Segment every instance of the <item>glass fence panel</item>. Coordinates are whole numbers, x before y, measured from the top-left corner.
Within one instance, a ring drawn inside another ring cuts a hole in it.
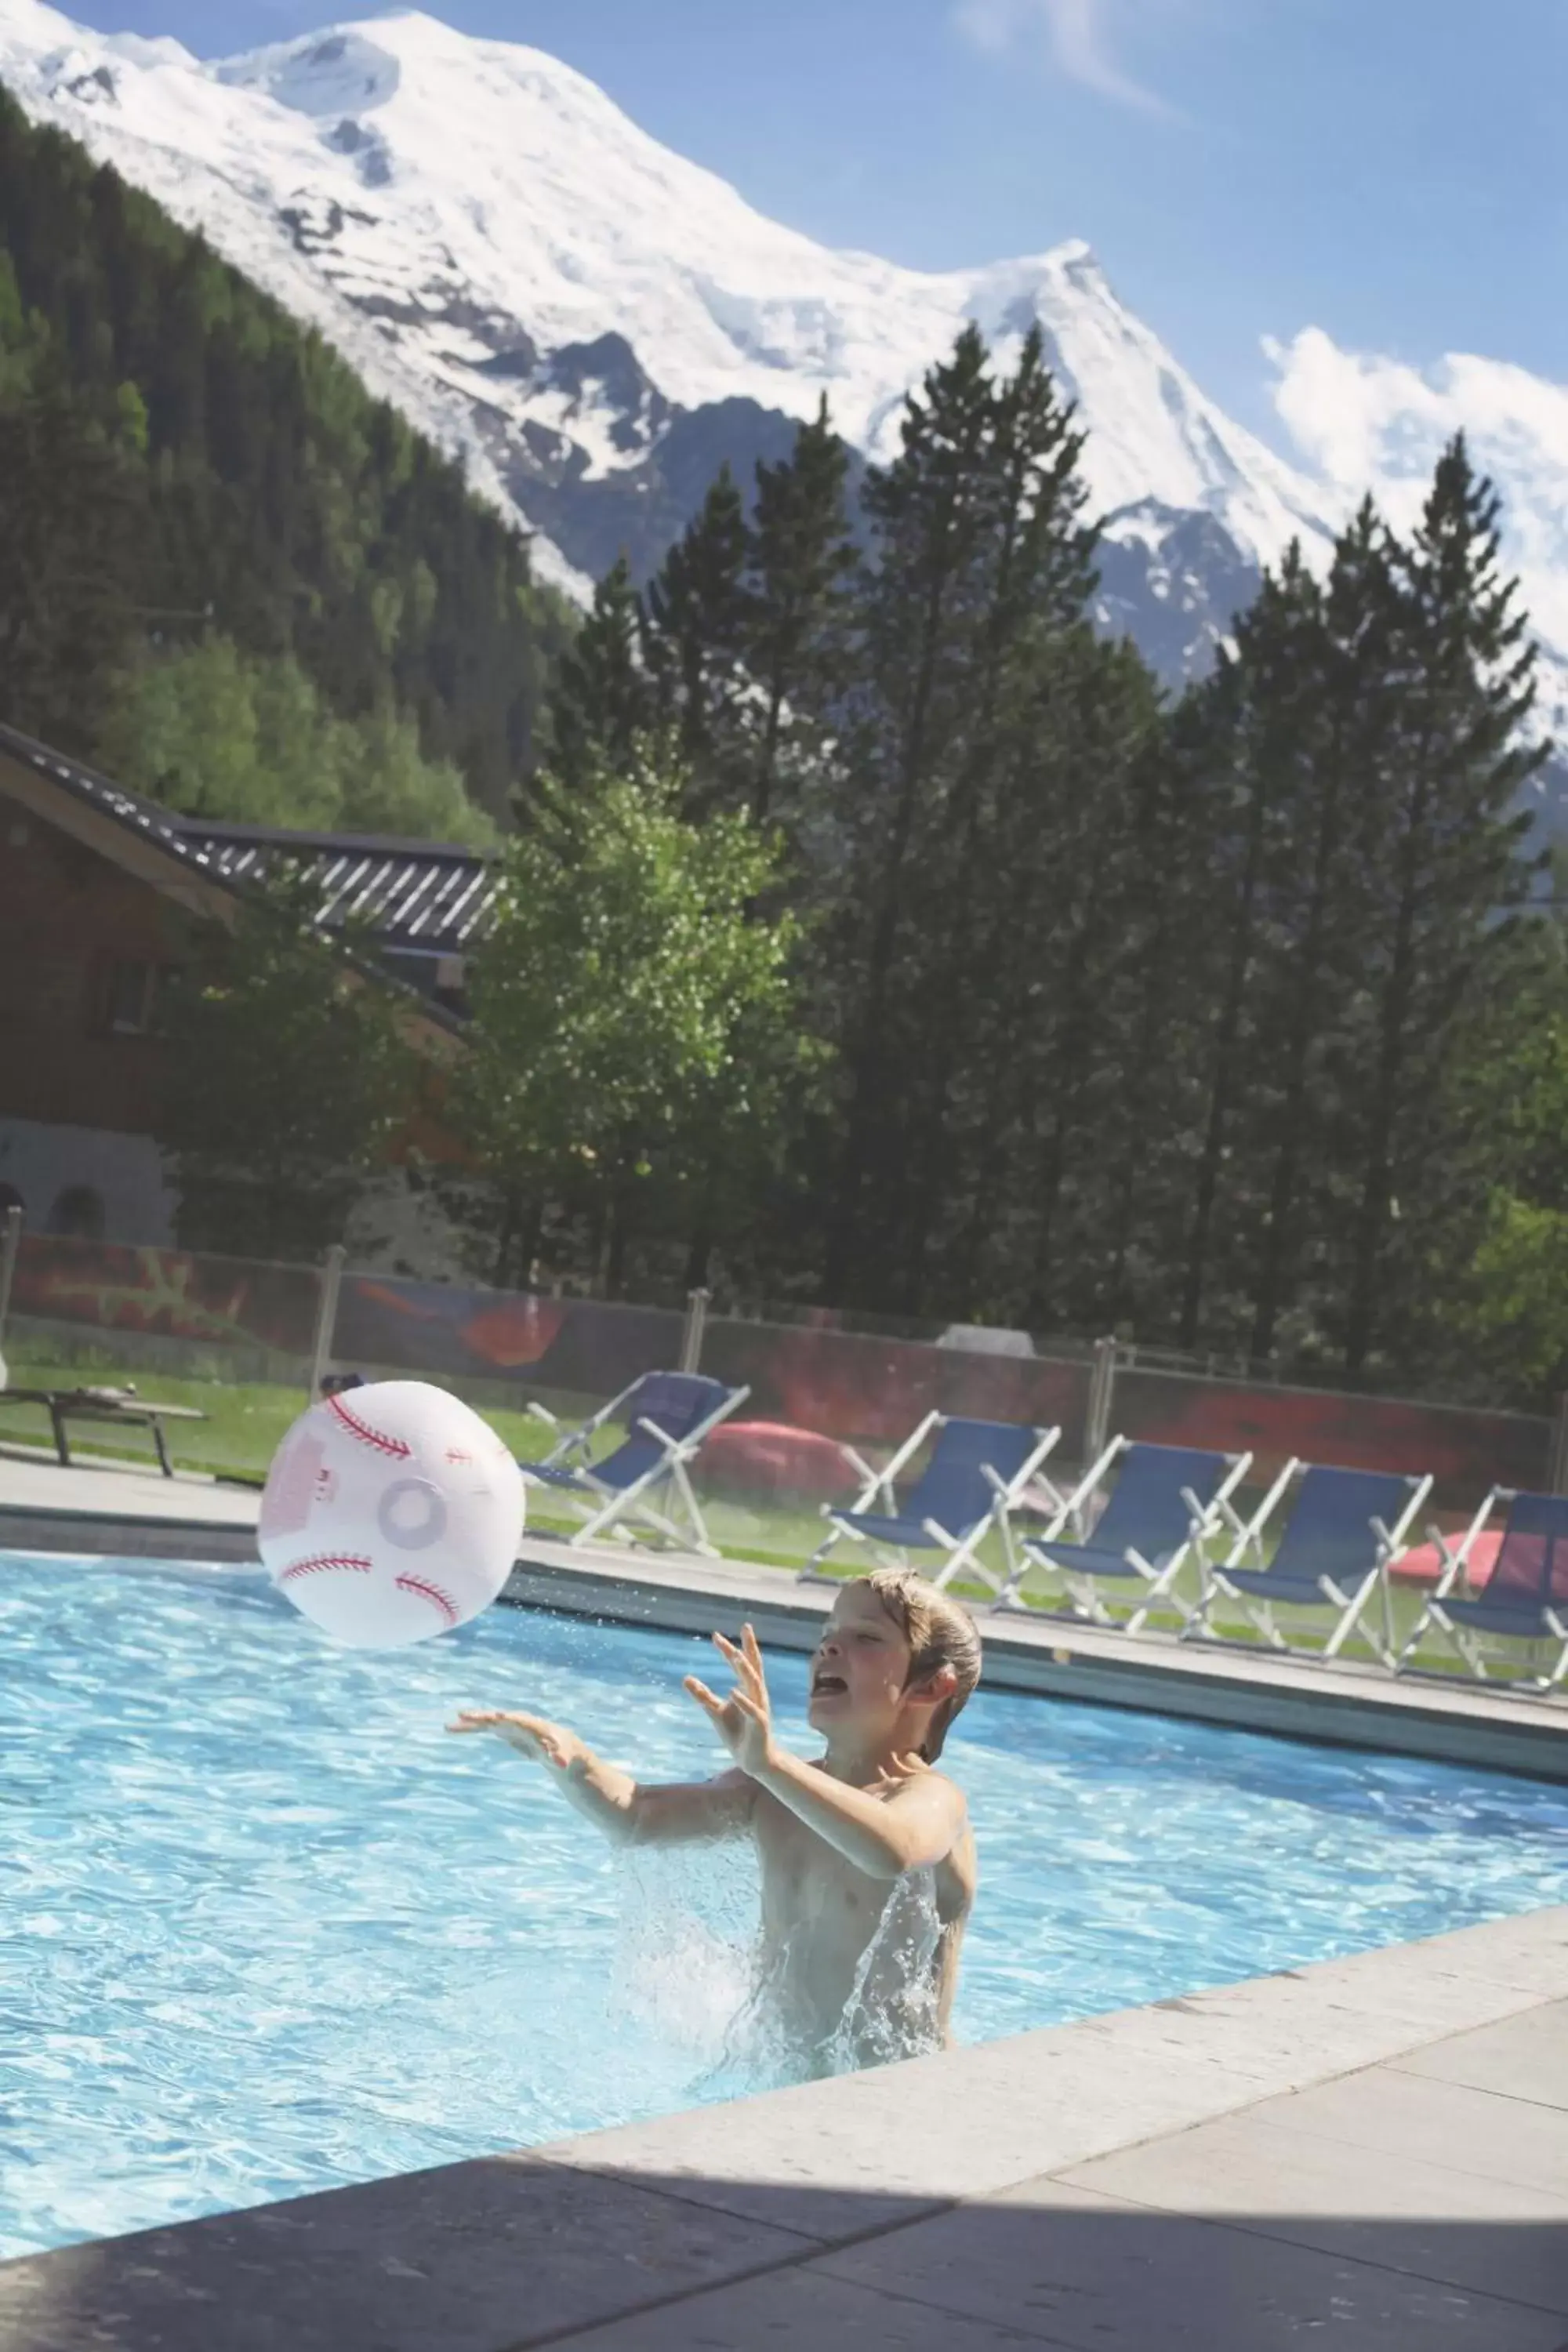
[[[23,1234],[4,1339],[10,1390],[134,1389],[141,1400],[184,1409],[201,1418],[172,1417],[165,1434],[177,1466],[223,1475],[262,1475],[276,1446],[307,1400],[321,1278],[318,1269],[62,1237]],[[68,1423],[72,1454],[83,1459],[153,1459],[152,1435],[133,1424],[94,1421]],[[0,1421],[0,1441],[48,1448],[54,1441],[44,1407],[12,1402]]]

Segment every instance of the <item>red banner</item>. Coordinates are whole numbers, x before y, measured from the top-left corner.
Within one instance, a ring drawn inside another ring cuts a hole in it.
[[[1117,1373],[1111,1415],[1112,1430],[1145,1440],[1255,1454],[1250,1481],[1264,1485],[1289,1460],[1435,1476],[1434,1502],[1456,1508],[1473,1507],[1493,1484],[1539,1491],[1550,1479],[1552,1425],[1548,1421],[1517,1414],[1331,1391],[1251,1386],[1159,1372],[1131,1370]]]

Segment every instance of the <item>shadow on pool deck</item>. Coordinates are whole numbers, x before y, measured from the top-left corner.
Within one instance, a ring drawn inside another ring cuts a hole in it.
[[[511,2352],[548,2344],[608,2352],[962,2352],[1034,2344],[1092,2352],[1274,2352],[1320,2339],[1338,2352],[1427,2352],[1455,2343],[1495,2352],[1568,2352],[1568,1914],[1557,1910],[868,2074],[602,2133],[529,2154],[480,2160],[0,2265],[0,2352]]]
[[[499,2352],[549,2344],[629,2352],[777,2347],[777,2352],[961,2352],[1023,2344],[1082,2347],[1082,2352],[1273,2351],[1321,2334],[1341,2352],[1425,2352],[1453,2342],[1497,2352],[1559,2352],[1568,2341],[1568,2203],[1515,2185],[1508,2197],[1538,2219],[1472,2218],[1454,2207],[1500,2201],[1487,2183],[1456,2172],[1421,2182],[1400,2214],[1358,2212],[1352,2185],[1369,2185],[1361,2161],[1340,2201],[1293,2207],[1289,2196],[1197,2214],[1158,2210],[1081,2184],[1044,2179],[988,2200],[889,2219],[874,2195],[779,2193],[777,2221],[724,2212],[725,2180],[628,2183],[522,2159],[497,2159],[0,2267],[0,2341],[8,2352],[80,2352],[109,2347],[155,2352]]]

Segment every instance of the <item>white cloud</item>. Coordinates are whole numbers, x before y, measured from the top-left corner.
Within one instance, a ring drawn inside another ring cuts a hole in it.
[[[1105,22],[1107,0],[958,0],[952,18],[961,33],[986,54],[1005,57],[1018,46],[1042,37],[1056,66],[1068,78],[1121,104],[1156,114],[1170,111],[1162,99],[1121,71],[1111,56]]]
[[[1388,357],[1342,351],[1322,330],[1309,328],[1284,345],[1269,341],[1263,348],[1277,372],[1275,408],[1298,448],[1347,513],[1369,489],[1394,527],[1408,530],[1418,516],[1437,456],[1457,431],[1464,430],[1477,468],[1491,478],[1503,500],[1504,549],[1538,634],[1556,650],[1568,655],[1568,389],[1510,363],[1455,353],[1423,370]]]

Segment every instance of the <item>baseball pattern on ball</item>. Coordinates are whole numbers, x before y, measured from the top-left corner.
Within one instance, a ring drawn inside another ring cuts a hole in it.
[[[446,1633],[479,1615],[500,1592],[514,1562],[524,1523],[524,1486],[511,1452],[477,1413],[447,1391],[422,1382],[394,1381],[363,1386],[315,1402],[290,1429],[274,1458],[263,1496],[258,1527],[259,1552],[274,1583],[303,1614],[341,1644],[366,1648],[399,1647]]]

